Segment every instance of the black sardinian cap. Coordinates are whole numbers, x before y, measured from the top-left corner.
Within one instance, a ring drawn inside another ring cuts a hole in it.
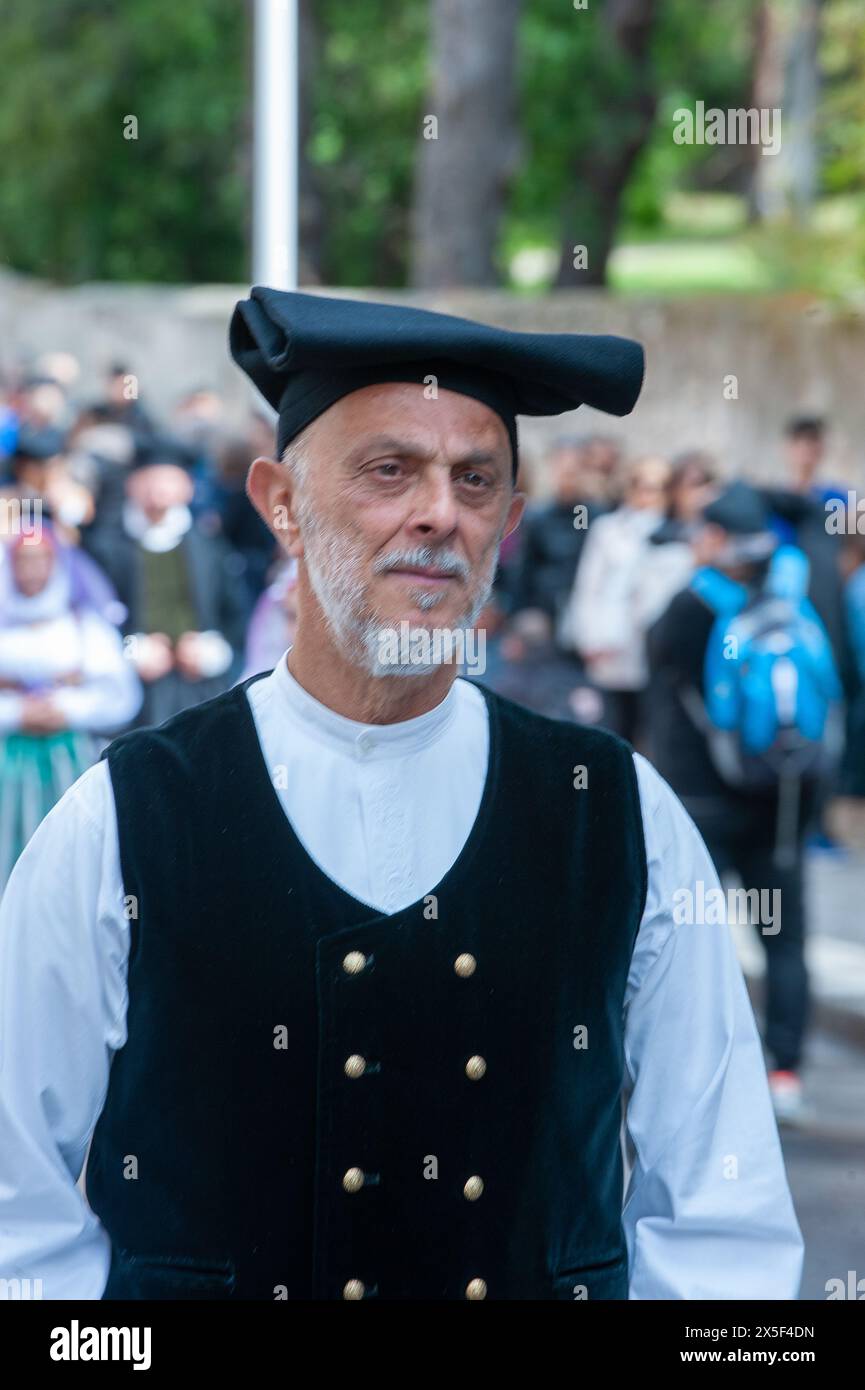
[[[438,386],[477,398],[498,413],[509,432],[516,467],[516,415],[555,415],[585,404],[618,416],[631,412],[642,386],[644,363],[643,347],[629,339],[605,335],[515,332],[423,309],[355,300],[346,300],[255,286],[249,299],[239,302],[230,321],[230,353],[278,414],[277,455],[313,420],[345,394],[379,382],[417,381],[433,375]]]

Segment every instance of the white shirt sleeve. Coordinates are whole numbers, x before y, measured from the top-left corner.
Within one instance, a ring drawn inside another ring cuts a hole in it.
[[[641,792],[649,875],[646,906],[633,955],[625,1001],[626,1133],[630,1176],[623,1214],[630,1269],[631,1300],[796,1300],[801,1278],[804,1246],[790,1196],[759,1036],[730,930],[727,926],[676,922],[672,895],[702,882],[705,892],[720,886],[711,858],[692,820],[670,788],[645,759],[634,754]]]
[[[76,1185],[107,1090],[111,1056],[125,1041],[128,923],[125,919],[114,806],[106,762],[97,763],[78,779],[38,828],[13,870],[0,905],[0,1279],[30,1281],[30,1297],[49,1299],[100,1299],[110,1264],[110,1240]],[[0,1297],[18,1297],[14,1285],[0,1285]]]

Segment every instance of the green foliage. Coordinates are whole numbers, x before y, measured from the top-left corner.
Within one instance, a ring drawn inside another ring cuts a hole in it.
[[[0,259],[20,270],[65,282],[92,278],[177,281],[243,279],[245,254],[244,122],[246,105],[246,11],[237,0],[139,0],[119,5],[106,0],[5,0],[3,19],[3,77],[0,92]],[[138,140],[124,139],[124,118],[138,117]]]
[[[3,0],[3,77],[0,92],[0,261],[25,272],[72,283],[93,278],[181,282],[243,280],[248,274],[250,140],[251,3],[230,0]],[[354,286],[404,284],[409,252],[412,181],[426,99],[430,0],[311,0],[319,40],[309,81],[309,131],[305,154],[319,202],[318,245],[308,245],[326,283]],[[536,247],[549,275],[564,228],[590,227],[594,210],[585,196],[580,171],[603,166],[636,118],[628,99],[640,75],[609,48],[602,0],[576,11],[570,0],[526,0],[520,29],[519,90],[523,157],[511,192],[498,255],[506,274],[514,253]],[[727,257],[695,251],[693,273],[713,261],[712,284],[739,274],[740,256],[763,258],[763,243],[740,226],[717,229],[685,228],[669,213],[678,192],[731,190],[729,152],[672,143],[673,112],[679,107],[748,105],[757,0],[660,0],[648,71],[658,106],[651,137],[632,171],[619,212],[618,242],[661,241],[656,263],[668,274],[663,247],[687,238],[717,243],[751,237]],[[823,0],[821,135],[824,192],[846,195],[859,210],[865,164],[865,26],[861,0]],[[792,237],[787,251],[764,274],[785,284],[810,272]],[[844,231],[843,265],[865,266],[861,223]],[[138,118],[138,140],[124,140],[124,117]],[[617,283],[637,283],[638,274],[614,273]]]
[[[320,264],[323,281],[346,286],[405,283],[409,244],[409,221],[414,163],[420,137],[426,81],[428,10],[427,0],[356,0],[348,6],[341,0],[316,0],[314,11],[322,40],[321,61],[313,87],[311,128],[306,153],[314,171],[323,206]]]
[[[820,132],[824,155],[823,176],[826,189],[833,193],[861,191],[865,185],[865,20],[861,0],[835,0],[824,8],[823,39],[820,56],[824,87],[821,111]]]
[[[579,12],[560,0],[534,0],[527,6],[521,36],[521,77],[525,159],[511,200],[509,242],[543,240],[556,245],[562,230],[562,205],[569,188],[578,199],[579,169],[589,159],[602,164],[608,149],[621,137],[620,107],[634,76],[626,63],[614,64],[605,48],[601,5]],[[706,157],[706,148],[677,146],[672,142],[673,110],[702,99],[708,104],[737,104],[747,90],[754,0],[719,0],[697,5],[691,0],[660,0],[659,19],[651,49],[651,74],[659,105],[652,136],[631,178],[623,209],[627,224],[645,229],[662,226],[664,197]]]

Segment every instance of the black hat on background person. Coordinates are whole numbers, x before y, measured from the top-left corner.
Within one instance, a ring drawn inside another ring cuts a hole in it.
[[[52,427],[37,427],[24,423],[19,429],[14,449],[5,461],[3,482],[7,484],[19,481],[28,482],[37,489],[44,476],[44,471],[53,460],[64,453],[67,438],[62,431]]]
[[[82,414],[94,423],[112,423],[125,425],[134,433],[137,442],[143,442],[157,432],[153,419],[138,397],[136,388],[136,394],[128,395],[128,384],[136,375],[127,363],[115,360],[109,367],[105,374],[106,391],[101,398],[91,402],[84,407]]]
[[[509,433],[516,472],[517,460],[516,415],[556,415],[585,404],[618,416],[632,411],[643,383],[644,351],[636,341],[608,335],[515,332],[420,308],[328,297],[256,286],[235,308],[229,331],[230,353],[278,414],[276,453],[280,458],[287,444],[333,403],[354,391],[383,382],[416,382],[469,395],[498,413]]]
[[[759,491],[744,481],[738,479],[723,487],[702,511],[704,545],[706,527],[714,528],[719,538],[713,563],[722,568],[763,564],[778,546],[778,537],[770,527],[769,509]]]
[[[734,535],[754,535],[768,530],[768,509],[756,489],[742,480],[737,479],[723,487],[716,497],[703,508],[703,516],[706,521],[719,526]]]
[[[136,471],[150,467],[165,465],[173,465],[191,473],[199,459],[198,451],[190,444],[174,436],[162,434],[153,436],[139,443],[131,462],[130,471]]]
[[[20,428],[15,447],[11,456],[13,460],[45,462],[64,453],[66,437],[63,431],[53,427],[36,427],[24,424]]]

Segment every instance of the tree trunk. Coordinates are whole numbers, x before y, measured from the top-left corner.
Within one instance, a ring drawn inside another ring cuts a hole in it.
[[[792,215],[797,221],[807,223],[819,186],[819,158],[816,127],[819,95],[819,46],[822,0],[796,0],[794,6],[774,0],[763,0],[760,10],[760,43],[757,47],[753,104],[758,109],[781,110],[781,145],[778,154],[763,154],[759,146],[753,148],[753,176],[750,203],[753,216],[766,220]]]
[[[607,0],[596,13],[598,50],[592,106],[599,113],[588,140],[575,155],[572,186],[563,203],[563,238],[556,286],[603,285],[618,220],[620,202],[635,162],[649,139],[655,115],[657,99],[650,56],[650,45],[658,13],[658,0]],[[586,247],[584,259],[578,248]]]
[[[516,36],[522,0],[432,0],[432,77],[420,134],[412,214],[411,279],[416,287],[483,286],[497,283],[495,249],[507,188],[516,165],[518,146],[515,109]]]

